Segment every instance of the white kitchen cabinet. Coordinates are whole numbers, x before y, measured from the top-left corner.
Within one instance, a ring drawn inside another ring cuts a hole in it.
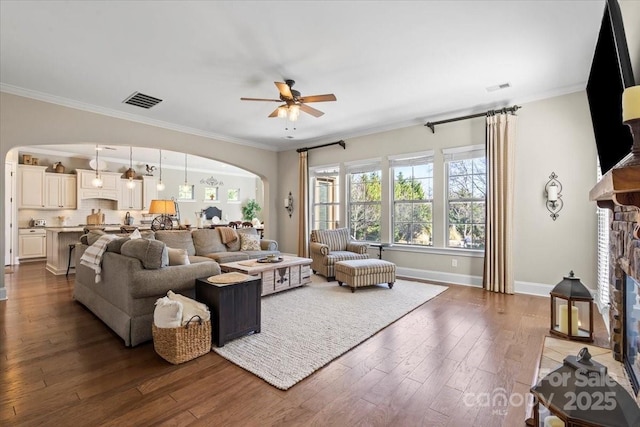
[[[123,210],[128,209],[139,210],[143,210],[143,186],[142,181],[138,180],[134,180],[135,184],[136,184],[134,188],[130,189],[127,187],[128,179],[120,179],[120,196],[118,202],[118,209]]]
[[[109,172],[100,171],[99,175],[103,182],[102,187],[98,188],[94,187],[92,182],[96,175],[95,171],[91,170],[83,170],[77,169],[77,184],[78,198],[79,200],[88,199],[106,199],[118,201],[120,193],[120,187],[121,173]]]
[[[65,209],[77,209],[77,182],[75,175],[66,174],[46,173],[45,176],[45,208],[49,208],[56,209],[60,208]]]
[[[41,209],[45,208],[45,174],[46,166],[18,165],[18,207],[22,208]]]
[[[46,257],[46,233],[45,229],[19,229],[19,258],[22,259],[37,258]]]
[[[150,206],[151,200],[158,199],[158,192],[157,187],[158,181],[155,177],[151,176],[143,176],[143,203],[142,210],[148,210]]]

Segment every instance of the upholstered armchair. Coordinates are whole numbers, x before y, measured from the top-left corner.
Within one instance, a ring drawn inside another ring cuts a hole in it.
[[[368,244],[360,242],[352,241],[346,228],[342,228],[331,230],[311,230],[310,252],[312,261],[311,267],[313,272],[325,276],[329,282],[335,280],[335,263],[339,261],[359,259],[367,259],[369,256],[367,250]]]

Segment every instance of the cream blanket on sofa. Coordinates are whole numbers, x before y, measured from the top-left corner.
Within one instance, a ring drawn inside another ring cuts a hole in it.
[[[101,263],[103,255],[109,242],[110,242],[118,237],[114,235],[106,234],[101,236],[94,244],[88,247],[81,257],[80,263],[94,270],[96,274],[95,279],[95,283],[99,283],[101,279],[100,275],[101,273]]]

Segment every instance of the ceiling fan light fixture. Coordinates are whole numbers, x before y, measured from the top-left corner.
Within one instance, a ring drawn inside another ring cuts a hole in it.
[[[297,120],[299,116],[300,112],[300,108],[299,105],[293,104],[295,105],[290,105],[288,109],[288,120],[293,122]]]
[[[287,107],[283,105],[278,108],[277,117],[280,118],[286,118],[287,116]]]

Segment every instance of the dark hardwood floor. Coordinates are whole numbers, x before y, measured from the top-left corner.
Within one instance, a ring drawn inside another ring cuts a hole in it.
[[[249,426],[290,425],[351,426],[524,426],[525,406],[495,407],[483,404],[484,398],[500,393],[526,395],[534,376],[541,344],[549,326],[549,300],[541,297],[492,294],[476,288],[453,286],[285,392],[277,389],[212,352],[195,360],[177,366],[171,365],[155,354],[152,342],[130,349],[100,321],[72,298],[74,279],[47,273],[43,263],[32,263],[4,271],[9,300],[0,302],[0,425],[94,426],[99,425],[232,425]],[[607,345],[603,321],[597,316],[596,328],[597,344]]]

